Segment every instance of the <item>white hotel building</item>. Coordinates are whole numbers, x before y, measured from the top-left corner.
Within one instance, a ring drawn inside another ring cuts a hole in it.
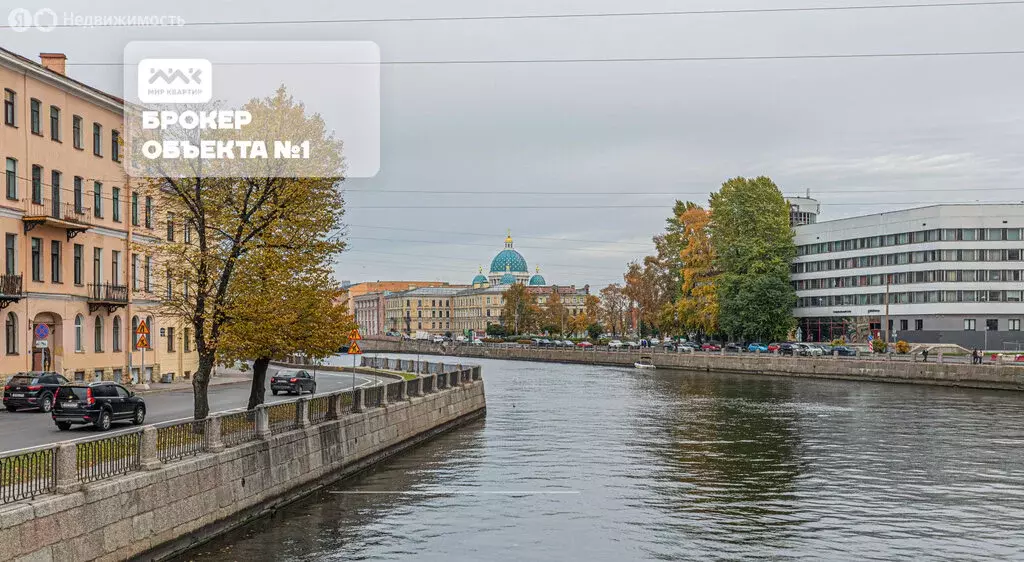
[[[794,226],[798,255],[792,263],[792,281],[799,300],[795,311],[804,341],[825,341],[845,335],[848,340],[864,342],[869,334],[882,334],[887,305],[891,338],[910,342],[959,344],[969,348],[998,349],[1024,347],[1022,291],[1024,287],[1024,204],[945,204],[816,223],[817,202],[813,203],[814,216],[805,224]]]

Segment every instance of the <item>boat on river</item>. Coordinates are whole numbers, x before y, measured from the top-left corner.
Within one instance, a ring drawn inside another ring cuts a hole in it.
[[[653,363],[650,356],[642,356],[638,361],[634,363],[634,367],[638,369],[655,369],[656,367]]]

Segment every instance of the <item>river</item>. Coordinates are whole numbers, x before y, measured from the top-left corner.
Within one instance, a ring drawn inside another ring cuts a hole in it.
[[[621,368],[473,359],[485,368],[488,416],[404,454],[359,477],[338,484],[188,554],[183,560],[576,560],[599,561],[762,558],[966,560],[1024,558],[1024,394],[922,386],[667,371],[647,372]]]

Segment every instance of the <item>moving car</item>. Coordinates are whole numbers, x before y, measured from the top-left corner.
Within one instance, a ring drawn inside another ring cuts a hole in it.
[[[760,343],[750,343],[747,347],[747,351],[753,353],[767,353],[769,350],[768,346]]]
[[[99,382],[72,384],[61,386],[56,393],[54,406],[51,416],[57,427],[63,431],[69,430],[72,425],[92,425],[100,430],[107,431],[115,421],[129,421],[137,426],[143,424],[146,416],[146,405],[144,400],[117,383],[106,381]]]
[[[271,377],[271,390],[274,395],[278,395],[279,392],[284,391],[290,394],[300,394],[308,390],[311,394],[315,394],[316,386],[316,381],[306,370],[300,370],[296,372],[280,372]]]
[[[10,378],[4,386],[3,403],[8,411],[12,412],[22,409],[36,408],[40,411],[46,413],[50,412],[54,403],[54,397],[60,385],[69,384],[69,380],[59,374],[52,372],[27,372],[18,374]]]

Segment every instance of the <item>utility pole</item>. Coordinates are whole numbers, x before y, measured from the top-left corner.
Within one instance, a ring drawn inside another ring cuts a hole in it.
[[[890,288],[891,274],[886,274],[886,281],[885,304],[885,316],[884,323],[886,351],[888,351],[888,347],[890,338],[889,315]]]

